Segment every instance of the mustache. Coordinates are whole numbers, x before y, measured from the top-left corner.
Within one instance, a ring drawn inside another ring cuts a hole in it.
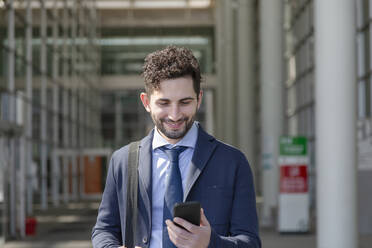
[[[188,121],[188,119],[189,118],[185,117],[183,118],[182,118],[178,120],[175,121],[168,118],[163,118],[159,120],[162,122],[175,123],[183,121]]]

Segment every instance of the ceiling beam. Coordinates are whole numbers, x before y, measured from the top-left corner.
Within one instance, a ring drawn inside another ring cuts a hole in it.
[[[100,89],[103,91],[129,90],[137,90],[144,89],[144,82],[142,77],[138,75],[118,75],[116,76],[101,76],[100,85]],[[217,81],[216,83],[217,78],[215,74],[207,74],[209,75],[204,75],[204,80],[202,83],[202,88],[209,89],[217,88],[216,87]]]
[[[205,8],[203,9],[98,9],[98,16],[100,16],[100,24],[102,28],[109,27],[214,27],[214,8]]]
[[[128,9],[119,8],[115,9],[98,9],[97,12],[99,23],[102,28],[128,28],[132,27],[137,28],[147,28],[145,27],[154,28],[168,28],[176,27],[174,28],[185,27],[214,27],[214,8],[192,8],[184,9],[186,8],[166,9]],[[40,9],[36,8],[33,11],[33,26],[40,26]],[[25,15],[25,9],[18,9],[17,12],[21,17]],[[5,19],[0,17],[0,26],[6,27]],[[59,16],[62,16],[63,9],[59,9]],[[48,13],[52,9],[47,9]],[[47,16],[52,18],[52,14]],[[4,12],[3,9],[0,13]]]

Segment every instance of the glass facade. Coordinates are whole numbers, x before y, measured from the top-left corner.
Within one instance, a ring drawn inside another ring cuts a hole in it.
[[[315,193],[315,156],[314,152],[315,138],[315,111],[314,78],[314,23],[313,1],[301,1],[290,0],[285,1],[284,12],[284,29],[285,49],[284,53],[285,69],[285,96],[284,100],[285,108],[285,131],[288,135],[308,137],[308,153],[310,157],[310,164],[309,168],[311,201],[314,205]]]
[[[372,228],[370,220],[372,218],[372,214],[370,210],[372,205],[372,201],[368,194],[370,194],[368,190],[372,185],[371,181],[372,171],[372,96],[372,79],[371,75],[372,67],[372,38],[371,40],[372,30],[371,20],[372,14],[372,1],[368,0],[356,0],[356,9],[357,13],[356,18],[356,28],[357,58],[357,80],[356,80],[358,96],[358,114],[357,130],[358,146],[358,167],[359,171],[358,176],[358,196],[359,230],[363,233],[372,233]]]
[[[33,213],[33,204],[39,203],[42,209],[48,208],[53,194],[62,195],[62,190],[53,190],[56,184],[60,184],[61,178],[55,176],[67,166],[55,166],[54,151],[64,149],[80,149],[88,147],[98,147],[101,143],[101,130],[99,121],[101,113],[100,93],[98,88],[99,66],[98,26],[94,1],[67,1],[63,0],[47,1],[32,1],[8,0],[0,2],[0,34],[0,81],[1,107],[0,118],[1,124],[0,141],[1,151],[6,151],[0,167],[1,173],[0,201],[2,226],[1,232],[13,237],[25,234],[25,217]],[[69,164],[74,160],[73,156],[62,156]]]
[[[111,37],[103,37],[100,41],[102,56],[101,71],[103,75],[124,75],[133,74],[137,75],[141,74],[145,56],[152,52],[160,49],[170,44],[187,47],[193,50],[194,54],[200,63],[201,69],[203,73],[211,73],[213,69],[212,59],[213,59],[212,49],[213,39],[212,41],[213,34],[210,30],[206,30],[211,34],[197,34],[190,36],[184,36],[181,32],[177,35],[171,36],[164,34],[164,36],[154,36],[148,37],[144,36],[134,37],[123,36]],[[148,31],[144,30],[142,31],[145,33]]]
[[[358,66],[357,73],[358,81],[357,79],[358,91],[358,118],[363,119],[370,118],[372,113],[371,112],[371,76],[370,78],[371,66],[371,33],[370,18],[372,15],[372,9],[370,5],[370,1],[366,0],[358,0],[357,3],[357,63]]]
[[[203,27],[194,29],[182,28],[136,29],[131,36],[131,27],[124,31],[113,28],[105,29],[102,37],[97,9],[100,1],[36,0],[0,0],[0,122],[0,147],[2,157],[0,167],[0,208],[1,222],[0,237],[25,236],[25,218],[33,213],[36,204],[42,209],[76,198],[78,183],[74,181],[80,169],[77,160],[80,151],[86,148],[108,147],[117,148],[145,136],[154,125],[139,99],[139,95],[143,88],[143,82],[137,87],[126,87],[127,76],[135,75],[139,77],[145,55],[169,44],[190,47],[200,62],[203,74],[210,74],[214,72],[213,57],[213,28]],[[106,76],[124,78],[120,90],[100,90]],[[204,102],[197,117],[201,124],[206,122]]]

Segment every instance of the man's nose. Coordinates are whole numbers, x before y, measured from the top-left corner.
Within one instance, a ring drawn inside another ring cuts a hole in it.
[[[174,121],[178,121],[181,116],[180,109],[178,105],[174,105],[172,106],[171,107],[171,108],[169,112],[169,119],[173,120]]]

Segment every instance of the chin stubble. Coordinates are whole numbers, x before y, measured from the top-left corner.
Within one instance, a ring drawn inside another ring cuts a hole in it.
[[[194,121],[194,118],[190,119],[186,118],[185,117],[182,121],[186,123],[186,125],[184,129],[183,130],[175,131],[170,131],[166,129],[164,123],[168,121],[168,122],[170,121],[165,119],[155,120],[153,116],[153,119],[157,128],[161,131],[161,133],[165,135],[167,138],[172,139],[180,139],[184,137],[190,128],[191,128]]]

